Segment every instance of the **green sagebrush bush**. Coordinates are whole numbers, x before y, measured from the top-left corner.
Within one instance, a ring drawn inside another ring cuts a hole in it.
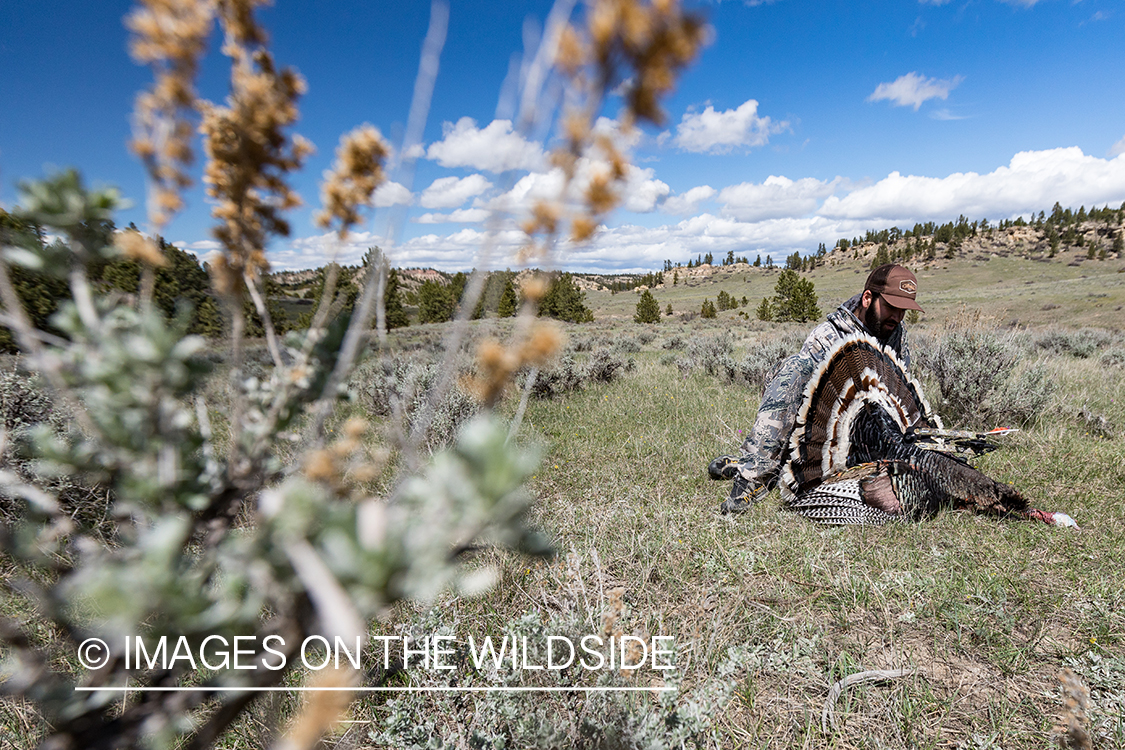
[[[60,241],[23,247],[0,225],[2,323],[73,424],[64,429],[43,420],[27,432],[34,474],[0,470],[0,494],[18,511],[0,538],[6,575],[0,595],[0,634],[5,658],[0,692],[35,706],[43,748],[206,748],[219,741],[262,693],[245,691],[298,683],[297,652],[306,637],[363,639],[373,620],[399,601],[430,602],[440,590],[480,593],[483,578],[462,568],[463,555],[482,546],[548,556],[550,547],[525,521],[532,499],[525,485],[540,464],[540,452],[510,439],[517,428],[493,412],[513,371],[544,364],[558,338],[531,323],[537,298],[540,314],[584,322],[592,318],[570,276],[527,299],[513,340],[478,349],[483,410],[471,418],[462,403],[443,426],[438,408],[451,387],[466,320],[453,321],[438,372],[379,373],[387,402],[404,401],[409,382],[432,378],[431,396],[390,445],[371,446],[364,420],[349,420],[333,439],[326,432],[373,319],[385,346],[389,264],[374,247],[365,260],[365,282],[344,316],[329,284],[307,331],[287,335],[271,316],[263,278],[270,239],[289,233],[285,211],[301,203],[286,181],[311,153],[311,145],[290,133],[305,84],[297,72],[276,62],[254,17],[254,3],[143,2],[129,18],[134,54],[155,69],[157,83],[137,99],[135,150],[148,170],[151,224],[158,232],[181,206],[197,131],[203,134],[207,191],[221,252],[209,269],[214,293],[204,295],[223,309],[230,351],[216,362],[190,328],[192,310],[181,307],[170,317],[155,304],[159,257],[150,238],[112,232],[116,193],[85,189],[76,171],[22,185],[18,221]],[[570,123],[602,111],[607,92],[630,88],[623,122],[660,122],[660,102],[706,35],[702,20],[664,2],[638,8],[641,22],[660,29],[643,49],[627,48],[618,18],[598,54],[565,69],[552,68],[547,91],[562,91]],[[370,206],[392,148],[373,127],[364,125],[342,139],[317,221],[343,238]],[[560,236],[582,241],[596,231],[623,186],[625,155],[611,152],[623,175],[600,183],[590,199],[559,217],[547,200],[523,231],[545,256]],[[199,654],[208,639],[248,639],[241,656],[214,666],[185,658],[129,660],[126,645],[139,637],[170,640],[169,652]],[[229,97],[220,105],[196,97],[194,76],[218,24],[231,65]],[[45,477],[88,483],[106,495],[112,534],[102,534],[82,514],[71,514]],[[69,293],[45,326],[24,310],[12,277],[24,271],[40,274]],[[125,256],[141,263],[134,297],[107,296],[90,283],[92,268]],[[573,159],[602,155],[590,121],[585,134],[567,138],[563,148]],[[385,469],[389,450],[401,469],[386,497],[372,497],[364,487]],[[270,364],[256,368],[249,362],[245,336],[264,336]],[[595,356],[587,377],[605,380],[621,368],[615,355]],[[448,447],[426,457],[421,450],[434,427],[438,433],[456,431]],[[465,310],[472,310],[483,285],[475,274],[465,288]],[[223,409],[208,402],[213,377],[225,380]],[[529,84],[525,104],[539,112],[556,112],[534,101],[543,93]],[[361,676],[347,669],[334,676],[337,687],[352,687]],[[428,36],[422,70],[436,69],[437,51]],[[401,154],[419,144],[421,124],[408,130]],[[444,27],[444,5],[435,5],[433,29]],[[528,128],[552,125],[527,111]],[[582,39],[589,24],[580,21],[569,28]],[[317,736],[334,720],[322,717]]]
[[[716,376],[726,382],[732,382],[738,373],[738,367],[733,358],[733,334],[729,329],[710,336],[698,336],[688,341],[685,356],[676,361],[677,366],[684,376],[699,369],[709,375]]]
[[[522,521],[532,499],[522,486],[538,464],[537,453],[508,445],[508,426],[489,413],[470,419],[463,403],[444,425],[439,414],[430,426],[457,432],[450,448],[417,467],[388,498],[369,498],[348,477],[350,469],[370,463],[356,433],[328,445],[317,431],[319,409],[329,409],[342,390],[335,373],[348,330],[334,323],[280,341],[271,366],[245,367],[237,348],[230,362],[231,413],[215,415],[201,396],[212,369],[203,338],[187,334],[190,315],[169,319],[152,306],[126,307],[91,290],[81,264],[117,253],[114,246],[91,243],[84,223],[109,219],[113,196],[87,191],[70,176],[25,190],[22,210],[41,225],[68,237],[73,255],[62,258],[11,252],[0,266],[0,292],[12,311],[6,262],[19,262],[66,279],[74,294],[51,320],[60,335],[43,339],[27,326],[13,325],[32,365],[52,391],[49,399],[10,373],[0,381],[8,437],[27,435],[28,464],[0,471],[0,493],[15,517],[1,545],[15,584],[5,589],[0,634],[8,647],[2,692],[32,700],[48,723],[47,746],[175,746],[185,734],[206,745],[221,734],[256,695],[228,692],[232,687],[278,685],[290,671],[304,636],[363,634],[367,620],[399,598],[431,599],[438,590],[463,580],[455,550],[466,543],[496,544],[545,555],[548,546]],[[244,660],[258,669],[200,669],[182,660],[171,664],[125,664],[126,638],[180,640],[196,654],[207,637],[256,639]],[[75,689],[190,683],[206,688],[192,693],[154,693],[122,703],[120,694]],[[73,664],[75,648],[89,638],[99,638],[113,657],[89,672]],[[265,669],[264,636],[283,637],[286,669]],[[32,619],[53,638],[29,638],[24,630]],[[296,466],[287,466],[294,438],[305,445]],[[373,279],[386,269],[377,253],[367,258]],[[59,426],[57,404],[62,403],[74,425]],[[232,428],[217,436],[211,420],[226,419]]]
[[[636,338],[629,336],[622,336],[615,341],[612,348],[619,353],[627,354],[631,354],[640,352],[642,347],[642,342]]]
[[[728,705],[745,670],[762,661],[764,649],[729,648],[712,675],[689,687],[677,671],[664,673],[661,685],[672,689],[653,695],[616,692],[556,693],[533,697],[499,690],[461,695],[437,692],[407,694],[387,701],[388,715],[369,735],[380,747],[413,750],[436,747],[475,747],[555,749],[586,748],[618,748],[622,750],[671,750],[680,748],[714,746],[723,740],[715,730],[713,717]],[[574,614],[555,614],[544,621],[538,614],[530,613],[508,624],[504,635],[521,639],[533,651],[542,655],[548,635],[578,641],[585,630]],[[434,672],[417,670],[410,673],[411,684],[439,689],[454,686],[488,686],[500,688],[526,684],[517,671],[504,668],[478,672],[468,663],[437,678]],[[598,688],[637,687],[637,679],[613,670],[598,678]],[[537,680],[543,687],[556,688],[572,685],[570,671],[549,671]],[[450,633],[456,629],[431,623],[413,630],[416,640],[436,632]]]
[[[55,474],[38,465],[34,449],[36,436],[41,430],[56,436],[65,436],[70,430],[71,419],[66,410],[57,407],[38,378],[25,371],[20,360],[13,358],[8,369],[0,370],[0,410],[5,438],[0,456],[0,472],[9,472],[20,482],[38,486],[54,497],[62,511],[100,536],[112,536],[115,527],[107,515],[110,505],[107,491],[87,478]],[[0,515],[6,525],[16,525],[23,513],[24,503],[18,498],[0,492]]]
[[[562,668],[527,671],[512,664],[511,659],[480,658],[472,645],[452,660],[453,669],[442,671],[404,665],[409,684],[434,690],[400,695],[387,702],[387,717],[368,735],[377,746],[393,748],[466,747],[559,748],[670,748],[721,746],[712,717],[725,708],[748,669],[768,667],[773,658],[767,645],[727,648],[713,668],[688,684],[678,667],[682,658],[668,637],[669,650],[658,662],[669,669],[655,669],[651,661],[638,669],[584,669],[576,662]],[[583,571],[583,557],[572,551],[559,566],[561,588],[554,591],[552,610],[530,611],[507,621],[496,637],[523,644],[521,650],[532,655],[532,663],[543,664],[551,639],[576,644],[591,635],[592,615],[599,624],[593,627],[599,638],[648,633],[642,618],[628,606],[625,587],[610,588],[591,570]],[[417,642],[439,634],[465,642],[479,624],[470,618],[462,619],[439,607],[416,616],[399,630]],[[595,690],[531,694],[496,691],[461,694],[442,692],[453,686],[502,688],[525,687],[529,685],[556,690],[581,685]],[[647,686],[666,688],[661,693],[609,691]],[[604,657],[609,657],[607,640],[588,644]],[[600,613],[587,611],[590,596],[606,608]],[[404,668],[402,660],[396,658],[395,668]],[[640,664],[635,654],[630,663]]]
[[[770,339],[750,348],[744,357],[738,364],[738,372],[747,385],[756,390],[763,391],[780,364],[789,356],[795,354],[800,344],[794,348],[792,341]]]
[[[1103,366],[1110,367],[1125,367],[1125,347],[1119,346],[1108,349],[1099,359],[1099,363]]]
[[[462,379],[471,369],[465,361],[453,366],[458,375],[437,403],[431,403],[431,396],[442,372],[441,361],[400,355],[396,357],[376,357],[358,366],[351,380],[353,390],[364,395],[363,404],[375,415],[393,418],[394,425],[411,432],[430,408],[430,417],[424,433],[424,443],[431,449],[443,447],[450,442],[464,423],[480,412],[480,402],[461,385]]]
[[[594,352],[587,364],[586,371],[588,379],[594,382],[603,383],[611,383],[624,372],[629,372],[635,369],[636,363],[634,359],[621,357],[606,348]]]
[[[662,348],[666,350],[683,350],[686,346],[685,338],[677,334],[670,337],[662,343]]]
[[[1017,367],[1021,360],[1020,351],[1012,336],[981,327],[968,327],[954,329],[935,336],[918,338],[911,349],[918,366],[932,374],[939,389],[941,408],[951,425],[983,428],[1026,425],[1036,420],[1048,403],[1054,391],[1054,385],[1043,366],[1035,362],[1023,368]]]
[[[1057,329],[1049,330],[1039,334],[1035,338],[1035,344],[1041,349],[1054,354],[1067,355],[1083,359],[1092,357],[1100,350],[1108,347],[1113,343],[1114,337],[1109,332],[1102,330],[1086,328],[1076,331],[1068,331]]]
[[[531,395],[541,399],[548,399],[581,389],[591,382],[610,383],[626,372],[632,371],[636,366],[635,359],[622,357],[617,351],[607,348],[601,348],[596,351],[584,362],[578,361],[572,352],[564,352],[552,366],[537,371],[531,385]]]

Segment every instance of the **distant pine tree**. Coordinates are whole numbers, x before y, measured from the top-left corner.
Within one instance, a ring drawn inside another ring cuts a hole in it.
[[[634,318],[634,322],[643,324],[652,323],[658,323],[660,319],[660,310],[659,305],[655,298],[649,290],[645,290],[637,304]]]
[[[409,326],[409,320],[404,308],[401,296],[401,283],[396,269],[392,268],[389,273],[384,297],[385,321],[387,330]]]
[[[701,308],[701,317],[707,319],[712,319],[717,317],[717,313],[716,308],[713,302],[711,302],[709,298],[705,298]]]
[[[756,315],[759,320],[768,322],[773,320],[773,308],[769,298],[763,298],[756,311]]]
[[[887,244],[881,244],[878,249],[870,265],[870,270],[874,270],[874,269],[891,262]]]
[[[570,322],[593,322],[593,312],[585,306],[585,293],[578,288],[572,275],[568,273],[564,273],[557,277],[553,282],[539,304],[539,315],[551,317],[560,320]]]
[[[506,281],[498,305],[498,317],[513,317],[517,314],[518,308],[518,300],[514,284],[510,276]]]
[[[445,322],[452,319],[455,309],[455,301],[449,287],[436,281],[427,280],[421,284],[418,291],[419,305],[419,322],[424,324]]]
[[[813,282],[800,276],[794,270],[783,270],[775,287],[775,295],[772,304],[776,320],[780,322],[794,321],[799,322],[807,322],[818,319],[821,315]]]

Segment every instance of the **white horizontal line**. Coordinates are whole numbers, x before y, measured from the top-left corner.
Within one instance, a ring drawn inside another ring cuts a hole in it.
[[[678,688],[668,686],[658,687],[523,687],[516,686],[476,687],[435,686],[429,687],[232,687],[175,686],[131,687],[105,686],[107,687],[75,687],[74,692],[272,692],[486,692],[490,691],[511,692],[657,692],[673,691]]]

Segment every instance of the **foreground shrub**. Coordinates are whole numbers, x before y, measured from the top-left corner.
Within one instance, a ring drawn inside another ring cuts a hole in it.
[[[364,257],[364,287],[345,314],[332,292],[336,270],[326,270],[325,293],[305,332],[283,338],[265,298],[266,247],[289,229],[285,211],[302,203],[288,183],[312,150],[292,132],[304,84],[300,74],[274,61],[251,3],[148,2],[130,15],[134,53],[156,70],[156,84],[137,99],[135,149],[148,170],[151,226],[156,235],[182,205],[196,131],[203,135],[206,182],[220,251],[208,267],[228,331],[229,402],[220,411],[204,397],[210,369],[203,338],[189,334],[191,309],[166,317],[152,291],[163,259],[156,242],[136,231],[113,232],[114,190],[87,190],[74,171],[22,186],[17,222],[36,231],[14,234],[0,221],[0,300],[14,340],[76,424],[65,434],[41,419],[43,405],[30,395],[10,411],[26,422],[35,467],[72,481],[89,478],[105,491],[114,534],[108,542],[39,478],[0,471],[0,492],[19,507],[0,539],[7,584],[0,592],[0,640],[4,646],[3,694],[35,706],[45,748],[199,748],[256,744],[260,738],[223,738],[264,692],[293,685],[306,638],[360,644],[374,621],[401,601],[432,602],[439,592],[480,593],[494,582],[460,566],[468,551],[489,547],[545,557],[552,550],[525,522],[533,498],[525,487],[540,463],[539,453],[510,440],[516,427],[494,413],[514,372],[543,365],[558,347],[558,333],[532,322],[533,299],[541,299],[540,312],[571,320],[591,317],[571,279],[531,293],[513,339],[477,346],[474,391],[481,395],[482,413],[470,419],[462,401],[442,425],[439,406],[455,385],[454,361],[465,337],[463,319],[446,328],[443,363],[435,369],[386,362],[374,368],[369,402],[407,414],[410,434],[373,447],[364,419],[349,420],[331,437],[325,429],[374,322],[384,344],[388,263],[376,247]],[[603,110],[605,92],[627,88],[630,123],[660,120],[659,101],[703,39],[703,24],[670,4],[635,7],[630,22],[661,30],[642,50],[622,50],[626,35],[616,8],[590,7],[592,17],[606,18],[603,56],[557,70],[574,133],[564,148],[573,160],[605,156],[590,118]],[[342,138],[316,220],[341,242],[373,204],[392,147],[369,125]],[[613,151],[619,171],[564,217],[547,208],[522,228],[544,257],[561,237],[583,241],[601,224],[624,182],[625,156]],[[45,333],[24,309],[12,283],[14,267],[44,275],[70,291]],[[216,30],[232,63],[227,100],[219,105],[196,98],[194,75]],[[124,255],[139,263],[138,295],[132,300],[103,296],[90,284],[91,270]],[[312,703],[280,746],[312,747],[343,711],[351,696]],[[122,658],[137,637],[167,640],[169,660]],[[232,661],[200,667],[189,657],[214,638],[235,649]],[[372,497],[366,485],[384,471],[390,448],[402,458],[387,497]],[[263,336],[270,365],[252,374],[247,364],[246,336]],[[420,454],[431,430],[454,433],[451,445],[431,457]],[[579,49],[589,48],[589,23],[562,18]],[[331,676],[331,687],[352,687],[364,676],[347,665]],[[471,312],[482,285],[469,281],[463,304]],[[428,38],[423,69],[436,68],[436,53]],[[426,381],[432,383],[425,407],[414,400]],[[138,687],[174,688],[129,696]],[[616,371],[605,359],[597,377]],[[434,28],[445,28],[439,3]]]
[[[584,388],[589,383],[611,383],[624,373],[634,370],[637,363],[631,358],[625,359],[615,351],[608,348],[602,348],[593,353],[586,363],[579,363],[571,353],[564,353],[553,366],[538,371],[531,387],[531,393],[538,398],[552,398]]]
[[[782,362],[788,357],[796,353],[797,349],[793,349],[791,343],[783,340],[771,340],[751,347],[745,356],[738,364],[738,373],[751,389],[763,392],[770,379]]]
[[[394,418],[397,427],[410,434],[418,425],[420,418],[429,411],[430,417],[423,434],[426,446],[432,450],[447,445],[463,425],[480,411],[480,402],[461,385],[469,370],[468,365],[454,366],[458,374],[437,404],[432,404],[430,398],[442,372],[442,364],[438,361],[429,361],[400,356],[393,358],[381,357],[358,367],[351,381],[356,391],[365,395],[363,403],[374,415]]]
[[[728,330],[712,335],[693,338],[688,342],[685,356],[677,360],[677,365],[683,374],[701,370],[709,375],[718,377],[725,382],[732,382],[738,373],[738,368],[733,358],[733,333]]]
[[[1043,366],[1028,367],[1013,377],[1020,358],[1018,348],[1009,336],[978,326],[955,329],[921,342],[912,350],[918,365],[933,374],[939,389],[942,410],[951,426],[978,428],[1026,425],[1038,418],[1048,403],[1054,387]]]

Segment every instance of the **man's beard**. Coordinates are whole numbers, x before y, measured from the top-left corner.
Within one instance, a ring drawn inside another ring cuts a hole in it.
[[[880,341],[885,343],[894,332],[897,325],[888,330],[884,330],[875,314],[874,299],[865,312],[864,323],[868,330]]]

